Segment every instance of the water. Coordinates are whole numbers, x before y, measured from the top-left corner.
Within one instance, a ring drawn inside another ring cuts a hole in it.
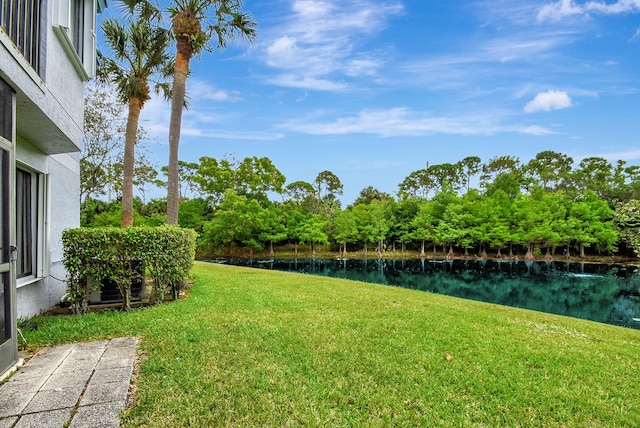
[[[396,286],[527,309],[591,320],[640,330],[640,269],[634,266],[554,262],[535,262],[456,260],[447,261],[427,260],[363,260],[341,259],[286,259],[264,260],[238,259],[219,259],[207,261],[250,267],[302,273]]]

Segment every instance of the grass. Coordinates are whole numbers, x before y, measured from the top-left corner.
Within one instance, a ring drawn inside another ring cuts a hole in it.
[[[111,312],[75,317],[39,317],[39,328],[26,334],[29,349],[67,342],[131,335],[142,336],[141,351],[144,355],[139,374],[134,404],[123,414],[124,426],[174,427],[179,426],[509,426],[592,427],[640,426],[640,386],[640,331],[591,322],[397,288],[297,274],[197,263],[193,270],[195,285],[185,300],[129,313]]]

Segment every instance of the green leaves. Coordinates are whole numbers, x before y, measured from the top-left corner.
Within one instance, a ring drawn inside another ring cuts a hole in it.
[[[217,203],[221,201],[226,191],[233,190],[236,194],[245,196],[259,200],[264,205],[268,200],[267,193],[272,192],[281,193],[286,178],[275,166],[268,157],[246,157],[242,161],[238,161],[232,157],[226,157],[219,160],[205,156],[200,158],[200,162],[195,172],[192,176],[192,181],[198,185],[202,194],[212,199]]]
[[[213,50],[208,44],[213,40],[219,49],[225,48],[229,42],[238,38],[245,39],[250,42],[256,38],[256,24],[251,15],[242,11],[243,2],[239,0],[173,0],[167,9],[171,17],[172,25],[175,37],[187,41],[193,54],[197,54],[203,50]]]
[[[140,98],[143,103],[150,98],[150,87],[148,82],[156,76],[164,75],[164,69],[171,61],[167,49],[169,45],[170,37],[168,30],[155,26],[146,19],[137,16],[137,20],[130,20],[125,27],[118,19],[111,18],[103,22],[102,28],[107,48],[111,56],[104,53],[99,53],[99,63],[98,76],[101,81],[113,83],[117,88],[119,98],[124,103],[128,103],[131,98]]]
[[[620,234],[621,239],[633,250],[638,257],[640,257],[640,201],[634,199],[618,206],[613,214],[616,227]]]
[[[62,236],[64,255],[63,263],[67,271],[68,296],[71,300],[73,313],[87,313],[87,300],[92,288],[106,278],[111,278],[118,284],[126,307],[134,270],[133,265],[141,259],[149,276],[155,280],[154,299],[158,302],[163,299],[167,291],[171,290],[175,299],[187,276],[195,257],[196,232],[168,225],[155,228],[139,227],[125,228],[81,228],[64,230]]]

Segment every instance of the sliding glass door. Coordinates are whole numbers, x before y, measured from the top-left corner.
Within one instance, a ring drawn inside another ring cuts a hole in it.
[[[17,351],[15,317],[15,293],[14,278],[12,270],[12,250],[10,236],[12,211],[10,205],[11,156],[10,151],[0,148],[0,374],[17,360]]]
[[[15,210],[11,205],[13,201],[11,197],[14,165],[12,144],[14,129],[13,123],[14,111],[13,91],[0,78],[0,375],[17,361],[17,344],[16,311],[15,304],[16,296],[14,258],[12,232],[14,223],[13,218]]]

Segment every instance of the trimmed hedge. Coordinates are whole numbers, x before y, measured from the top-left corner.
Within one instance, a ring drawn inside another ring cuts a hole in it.
[[[156,304],[161,302],[169,291],[174,300],[178,298],[179,290],[183,288],[194,260],[197,234],[194,230],[165,225],[156,228],[144,227],[116,228],[115,227],[70,229],[63,231],[64,265],[67,270],[68,296],[74,313],[79,314],[88,312],[88,299],[94,285],[109,277],[117,284],[123,299],[123,309],[129,310],[132,277],[135,273],[132,264],[139,260],[143,261],[146,273],[153,281],[152,299]]]

